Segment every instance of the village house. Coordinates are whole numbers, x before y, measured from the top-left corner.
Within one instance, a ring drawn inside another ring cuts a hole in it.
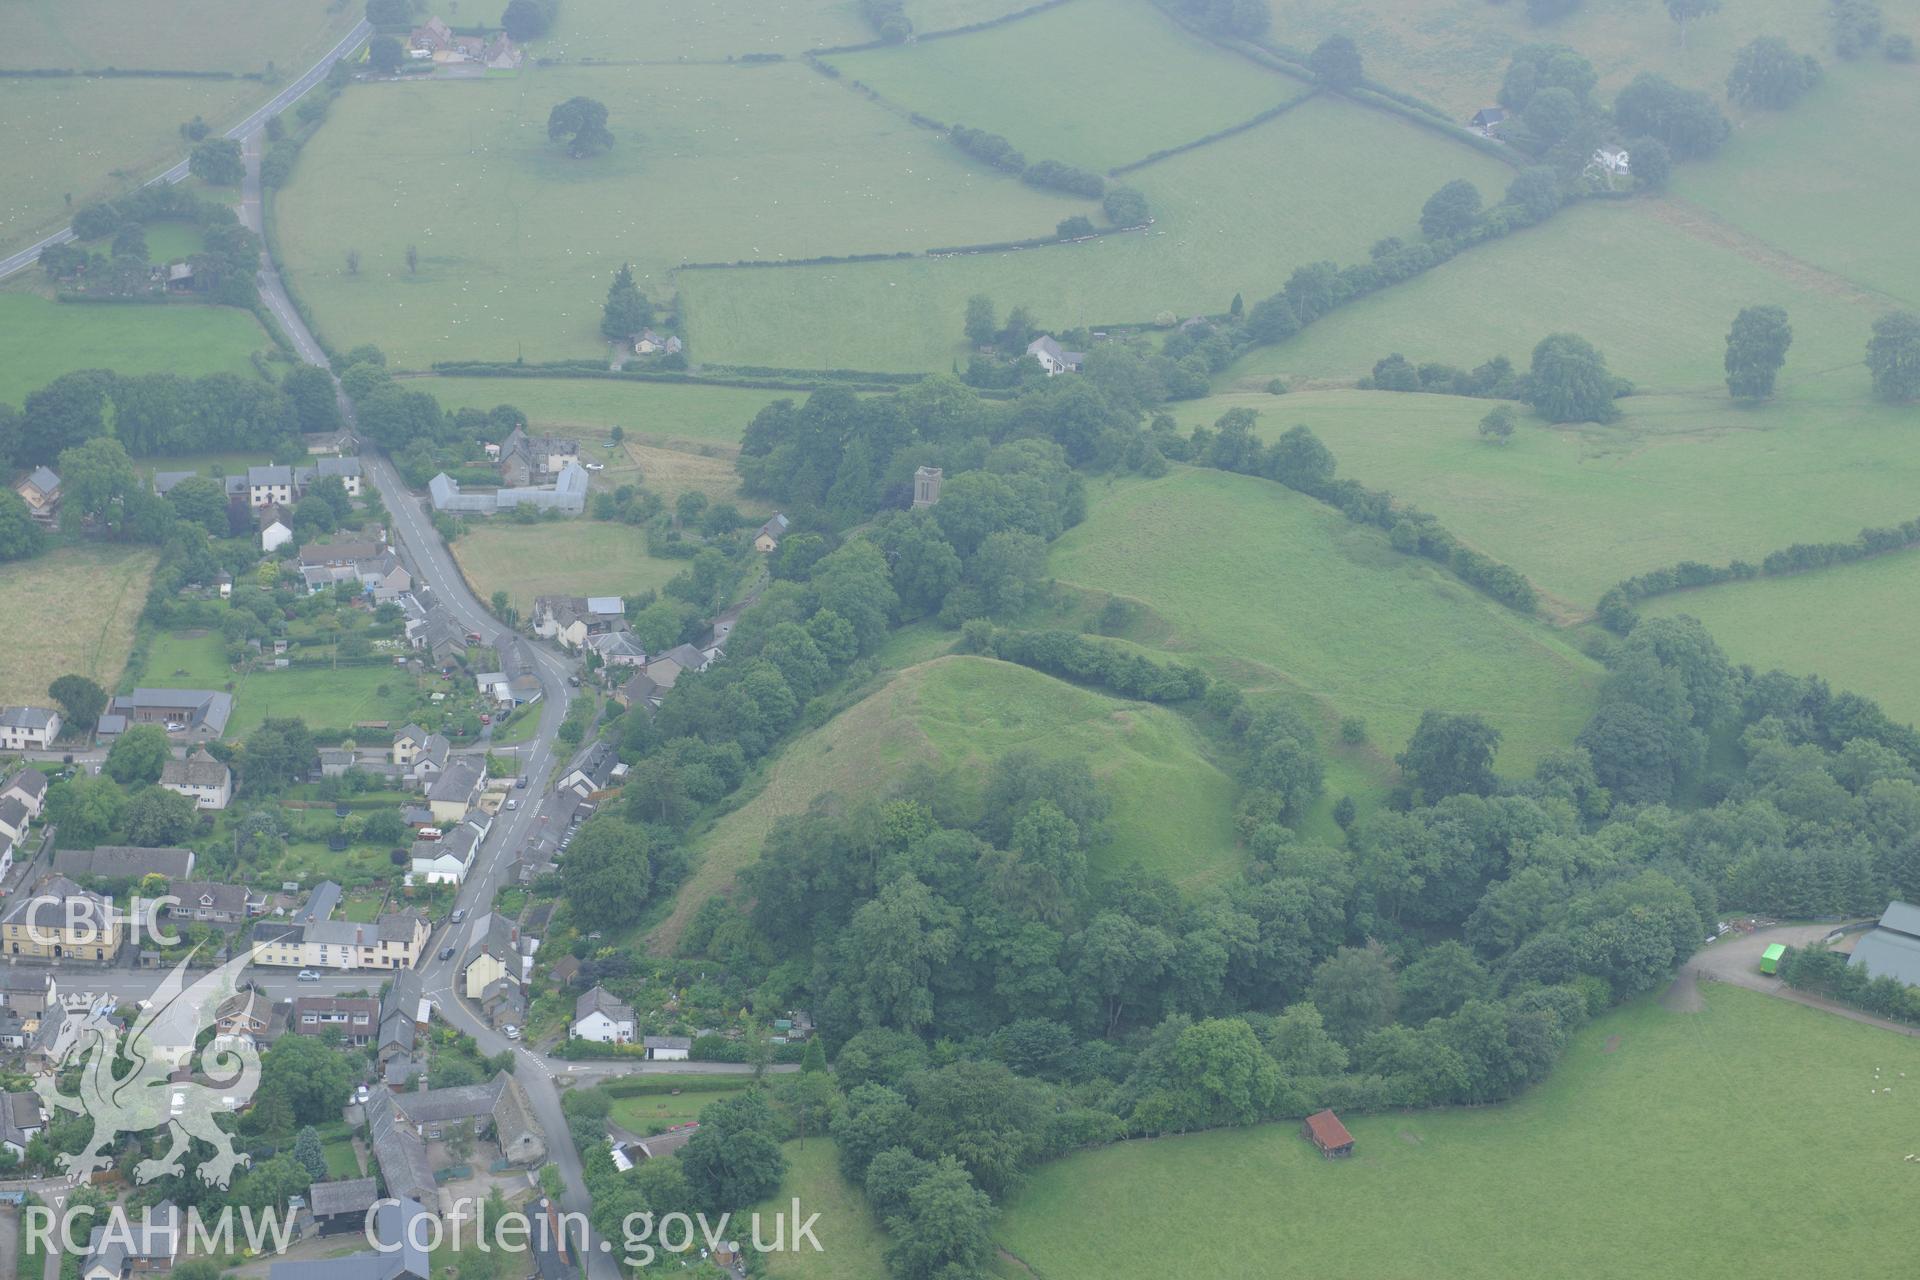
[[[626,773],[626,766],[618,760],[617,752],[611,743],[601,742],[593,745],[577,763],[561,776],[555,785],[555,792],[572,791],[582,799],[606,789]]]
[[[25,501],[30,517],[37,523],[50,527],[57,523],[61,494],[61,482],[57,473],[44,466],[38,466],[14,485],[15,492]]]
[[[1495,105],[1483,107],[1476,111],[1469,121],[1470,126],[1485,136],[1492,137],[1507,118],[1508,113],[1505,108]]]
[[[411,969],[423,950],[431,930],[424,916],[409,912],[384,913],[373,924],[331,919],[264,921],[254,924],[249,940],[254,965],[340,971]]]
[[[578,441],[558,436],[531,436],[517,426],[500,446],[499,465],[503,486],[510,487],[551,482],[565,467],[578,465],[580,461]]]
[[[390,750],[390,760],[393,765],[404,769],[410,767],[429,737],[428,732],[418,725],[410,722],[396,732]]]
[[[266,911],[266,897],[264,892],[240,885],[208,882],[180,881],[169,885],[168,894],[177,901],[166,910],[170,918],[178,921],[227,926],[244,924]]]
[[[626,708],[642,707],[650,710],[657,707],[664,696],[665,690],[643,670],[632,675],[627,681],[616,688],[613,695],[616,701]]]
[[[31,1091],[0,1093],[0,1148],[17,1158],[24,1157],[27,1145],[46,1128],[46,1118],[39,1096]]]
[[[180,1251],[184,1224],[180,1209],[168,1200],[140,1212],[126,1211],[125,1220],[117,1219],[93,1227],[80,1271],[81,1280],[129,1280],[137,1276],[158,1274],[171,1270]]]
[[[243,1038],[260,1045],[268,1043],[287,1027],[285,1006],[277,1007],[272,1000],[256,989],[249,989],[232,994],[216,1008],[214,1026],[217,1037]]]
[[[0,799],[16,799],[24,806],[30,816],[37,819],[41,815],[49,780],[40,770],[28,768],[21,771],[8,780],[4,786],[0,786]]]
[[[632,1141],[613,1145],[613,1158],[616,1169],[625,1172],[648,1160],[665,1158],[678,1152],[700,1128],[696,1121],[675,1126],[661,1133]]]
[[[14,895],[0,914],[0,942],[7,956],[49,960],[68,959],[109,962],[117,958],[122,940],[122,919],[109,899],[85,890],[62,874],[45,876],[28,893]]]
[[[94,878],[103,880],[128,881],[136,884],[149,875],[157,875],[169,881],[190,879],[197,858],[193,850],[179,847],[100,846],[84,850],[58,850],[53,857],[53,869],[57,874],[76,879]]]
[[[616,630],[588,637],[587,648],[599,656],[603,665],[609,668],[620,667],[636,668],[643,667],[648,659],[645,649],[629,630]]]
[[[1609,178],[1629,176],[1631,172],[1630,165],[1630,155],[1627,150],[1615,147],[1601,147],[1595,151],[1590,159],[1586,170],[1589,174]]]
[[[425,795],[436,823],[443,827],[450,827],[463,820],[478,799],[482,787],[484,771],[482,764],[466,757],[455,757],[428,786]]]
[[[15,844],[22,842],[27,834],[30,820],[30,813],[21,801],[8,797],[0,800],[0,838]]]
[[[280,465],[249,466],[244,476],[228,477],[229,489],[243,485],[247,493],[248,505],[256,509],[271,505],[290,507],[297,502],[295,490],[293,467]]]
[[[38,1019],[50,1007],[60,1003],[58,986],[52,971],[44,968],[0,967],[0,1006],[24,1019]]]
[[[484,816],[476,810],[470,817],[437,840],[416,841],[412,846],[409,884],[451,884],[457,886],[464,882],[485,833]]]
[[[197,807],[203,810],[224,810],[230,802],[232,794],[232,772],[228,766],[214,759],[202,749],[197,749],[184,760],[169,760],[163,767],[159,785],[166,789],[194,799]]]
[[[430,788],[435,780],[444,772],[451,754],[451,744],[447,738],[439,734],[429,734],[407,768],[407,779],[424,792]]]
[[[703,651],[689,644],[681,644],[663,654],[654,656],[646,665],[645,672],[661,689],[672,689],[681,675],[689,671],[698,672],[703,671],[711,664],[711,658]]]
[[[660,354],[669,355],[679,353],[682,349],[682,342],[677,336],[669,335],[663,336],[648,327],[635,338],[634,345],[635,353],[641,355]]]
[[[523,1085],[503,1070],[487,1083],[396,1094],[385,1090],[375,1091],[369,1102],[370,1121],[377,1111],[381,1124],[375,1131],[375,1154],[391,1195],[410,1195],[407,1185],[417,1177],[411,1150],[418,1142],[424,1155],[424,1140],[441,1140],[460,1126],[470,1126],[476,1136],[490,1137],[509,1164],[526,1169],[546,1161],[546,1138],[534,1116]],[[388,1142],[383,1156],[380,1138],[383,1130],[398,1137]],[[394,1170],[388,1169],[388,1156],[396,1157]],[[431,1169],[426,1172],[431,1188]]]
[[[756,533],[753,544],[756,550],[764,554],[775,551],[790,525],[789,519],[783,514],[776,512]]]
[[[625,626],[625,606],[622,597],[538,596],[534,602],[530,628],[536,637],[554,640],[566,649],[578,651],[594,636],[613,633]]]
[[[432,1007],[424,996],[422,976],[418,972],[408,971],[396,975],[381,999],[379,1029],[376,1045],[376,1056],[383,1067],[393,1060],[411,1055],[419,1033],[428,1027]]]
[[[463,993],[470,1000],[481,1000],[495,983],[505,981],[517,987],[524,985],[531,966],[533,949],[515,922],[497,913],[489,913],[475,924],[473,942],[461,962]]]
[[[62,722],[58,712],[49,708],[22,706],[0,708],[0,750],[19,751],[48,748],[59,734]]]
[[[1085,353],[1065,351],[1055,339],[1047,335],[1042,335],[1028,344],[1025,354],[1036,359],[1049,377],[1068,372],[1079,373],[1084,365]]]
[[[293,1001],[289,1028],[296,1034],[322,1036],[337,1030],[341,1044],[362,1048],[374,1039],[380,1020],[380,1003],[371,997],[301,996]]]
[[[120,728],[138,724],[161,724],[170,731],[199,738],[219,738],[224,732],[232,711],[232,696],[222,691],[136,688],[131,694],[114,696],[109,705],[110,714],[119,717]],[[106,717],[102,717],[101,733],[107,732]]]
[[[619,1001],[603,987],[597,985],[577,998],[575,1017],[571,1027],[571,1035],[575,1038],[604,1043],[624,1044],[633,1041],[636,1025],[634,1011],[631,1006]]]

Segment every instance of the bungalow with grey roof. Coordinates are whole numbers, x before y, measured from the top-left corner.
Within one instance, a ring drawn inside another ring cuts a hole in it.
[[[176,847],[99,846],[88,850],[59,850],[54,854],[53,868],[56,873],[77,879],[90,878],[137,881],[149,875],[158,875],[170,881],[191,877],[196,858],[194,850]]]
[[[170,731],[203,738],[217,738],[224,732],[232,711],[232,697],[223,691],[137,688],[128,694],[114,696],[109,705],[110,713],[121,716],[125,725],[161,724]]]
[[[168,910],[168,915],[175,920],[221,925],[243,924],[265,912],[266,894],[246,886],[211,882],[177,881],[169,886],[169,895],[177,900]]]

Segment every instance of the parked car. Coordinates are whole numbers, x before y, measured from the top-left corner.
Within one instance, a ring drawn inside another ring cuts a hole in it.
[[[320,980],[320,975],[315,971],[307,969],[303,969],[297,973],[297,980],[303,982],[316,982]]]
[[[457,925],[463,922],[467,915],[467,910],[463,908],[457,908],[451,913],[450,922]]]
[[[354,1098],[356,1103],[365,1104],[369,1099],[370,1095],[370,1091],[367,1085],[363,1084],[357,1087],[355,1091]]]
[[[503,1028],[503,1033],[506,1039],[510,1041],[518,1041],[521,1037],[521,1029],[514,1025],[508,1025]]]
[[[586,462],[583,467],[590,472],[598,472],[605,470],[605,464],[596,462]]]

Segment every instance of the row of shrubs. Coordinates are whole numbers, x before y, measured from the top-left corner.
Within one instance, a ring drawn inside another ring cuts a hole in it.
[[[1303,93],[1241,122],[1173,147],[1156,151],[1140,159],[1108,170],[1108,177],[1117,178],[1147,166],[1243,133],[1275,119],[1316,96],[1321,91],[1316,85]]]
[[[1822,949],[1790,948],[1780,967],[1780,973],[1789,986],[1821,995],[1880,1017],[1920,1025],[1920,986],[1907,986],[1891,976],[1869,977],[1865,970],[1851,965],[1847,955]]]
[[[1155,703],[1180,702],[1204,696],[1209,684],[1207,675],[1191,664],[1161,664],[1118,644],[1063,630],[1020,631],[996,628],[985,619],[973,619],[963,626],[963,647],[966,651],[1007,661],[1064,678],[1094,684],[1127,697]]]
[[[68,78],[75,77],[231,80],[240,79],[259,81],[265,79],[265,72],[238,72],[219,70],[191,70],[106,67],[97,69],[46,68],[18,69],[0,69],[0,78]]]
[[[1603,626],[1620,633],[1630,631],[1637,619],[1631,604],[1671,592],[1769,576],[1782,576],[1850,563],[1920,545],[1920,517],[1895,526],[1863,528],[1851,542],[1799,543],[1768,553],[1758,565],[1739,559],[1720,567],[1689,560],[1629,578],[1609,589],[1601,598],[1595,611]]]
[[[896,252],[860,254],[840,256],[826,255],[807,258],[759,259],[745,259],[729,261],[683,262],[676,267],[676,271],[745,268],[767,268],[820,265],[835,265],[907,259],[917,256],[909,250]]]

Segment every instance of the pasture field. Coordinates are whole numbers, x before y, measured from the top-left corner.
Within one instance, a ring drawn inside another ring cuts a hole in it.
[[[1224,313],[1235,291],[1251,302],[1280,288],[1295,267],[1320,259],[1358,261],[1381,236],[1415,236],[1421,203],[1448,180],[1467,176],[1491,199],[1503,191],[1511,173],[1496,161],[1389,115],[1322,95],[1252,130],[1147,167],[1126,178],[1147,196],[1157,221],[1149,230],[1082,243],[964,256],[756,271],[685,271],[677,277],[694,348],[703,360],[811,368],[855,367],[889,371],[944,369],[967,354],[961,331],[968,296],[984,292],[1005,311],[1025,305],[1044,327],[1149,322],[1159,313]],[[831,315],[832,325],[795,326],[794,315]],[[1025,21],[999,30],[1022,31]]]
[[[829,57],[828,62],[846,78],[870,86],[885,97],[945,124],[959,123],[1003,135],[1032,162],[1050,159],[1102,171],[1230,126],[1302,94],[1305,84],[1205,43],[1172,23],[1144,0],[1080,0],[992,30],[941,40]]]
[[[1275,691],[1316,700],[1328,725],[1338,716],[1361,715],[1378,750],[1388,758],[1403,746],[1425,709],[1480,713],[1504,734],[1496,764],[1507,773],[1526,771],[1545,750],[1569,743],[1591,709],[1598,667],[1544,626],[1518,616],[1428,562],[1393,551],[1382,533],[1270,481],[1184,467],[1159,480],[1122,483],[1094,493],[1086,520],[1054,543],[1049,568],[1062,581],[1147,602],[1174,630],[1166,645],[1251,691]]]
[[[1920,602],[1920,555],[1902,551],[1852,564],[1783,577],[1759,579],[1670,594],[1635,606],[1648,617],[1686,614],[1698,617],[1733,662],[1825,678],[1833,688],[1871,697],[1896,721],[1920,725],[1920,656],[1915,652],[1916,602]]]
[[[168,632],[156,633],[147,644],[147,667],[139,682],[149,688],[225,689],[232,682],[233,710],[225,737],[240,741],[268,718],[298,717],[317,728],[345,728],[360,720],[405,720],[418,708],[414,678],[389,666],[301,666],[237,674],[227,665],[222,638],[214,632]]]
[[[965,26],[1001,17],[1030,7],[1024,0],[905,0],[904,10],[919,35]]]
[[[1911,1238],[1913,1166],[1903,1161],[1920,1127],[1920,1103],[1906,1085],[1872,1094],[1875,1067],[1920,1078],[1920,1041],[1754,992],[1715,984],[1701,1013],[1669,1012],[1651,998],[1605,1016],[1578,1034],[1548,1080],[1509,1105],[1342,1117],[1357,1140],[1353,1157],[1332,1162],[1319,1157],[1293,1122],[1112,1145],[1043,1166],[1010,1202],[996,1233],[1003,1246],[1050,1280],[1085,1280],[1112,1275],[1261,1275],[1283,1280],[1354,1280],[1408,1276],[1534,1277],[1566,1274],[1571,1259],[1611,1276],[1735,1280],[1760,1273],[1895,1278],[1910,1270],[1909,1260],[1867,1242]]]
[[[844,0],[762,0],[741,4],[682,4],[667,0],[570,0],[561,7],[555,27],[547,36],[529,45],[535,56],[570,61],[643,61],[662,65],[679,61],[721,61],[757,53],[781,53],[791,58],[812,48],[860,44],[875,38],[872,29],[861,19],[857,5]]]
[[[1834,272],[1863,287],[1892,293],[1906,306],[1920,305],[1920,265],[1907,242],[1912,210],[1920,197],[1920,171],[1913,163],[1913,133],[1908,124],[1920,113],[1920,81],[1911,69],[1876,58],[1830,67],[1824,81],[1791,110],[1749,112],[1713,163],[1678,167],[1673,190],[1777,247]]]
[[[835,1143],[828,1137],[813,1137],[783,1143],[788,1170],[777,1192],[756,1209],[763,1214],[767,1238],[774,1232],[773,1215],[784,1210],[791,1215],[791,1202],[797,1197],[804,1207],[802,1215],[821,1214],[814,1231],[822,1248],[816,1253],[810,1246],[759,1255],[760,1269],[773,1280],[884,1280],[890,1273],[885,1262],[886,1236],[860,1189],[845,1181],[838,1168]],[[751,1222],[751,1211],[742,1218]]]
[[[108,368],[123,374],[170,372],[194,376],[218,371],[252,375],[251,353],[273,345],[252,314],[236,308],[185,304],[161,306],[137,304],[60,304],[27,292],[0,291],[0,401],[19,405],[27,395],[65,373],[86,368]]]
[[[158,7],[149,0],[7,0],[5,11],[6,39],[0,49],[0,68],[138,69],[259,72],[271,58],[281,73],[303,71],[359,20],[361,6],[330,0],[196,0],[190,5]]]
[[[116,685],[132,647],[137,617],[143,607],[158,554],[149,548],[118,545],[87,545],[56,548],[34,559],[5,565],[0,571],[0,652],[8,656],[0,664],[0,705],[47,704],[47,686],[63,674],[83,674],[110,691]]]
[[[1016,748],[1085,759],[1114,802],[1107,838],[1089,852],[1094,875],[1116,872],[1136,863],[1196,890],[1230,876],[1242,864],[1230,818],[1238,785],[1214,764],[1199,733],[1178,712],[1097,694],[1024,667],[978,657],[946,656],[909,668],[831,722],[789,745],[771,764],[759,793],[720,819],[695,842],[696,862],[668,918],[652,933],[651,946],[669,951],[695,910],[756,858],[776,820],[803,812],[820,796],[833,792],[852,798],[878,794],[915,764],[955,771],[962,787],[979,787],[991,760]]]
[[[1551,332],[1569,331],[1585,336],[1607,356],[1610,369],[1646,390],[1724,393],[1725,334],[1740,308],[1765,301],[1786,307],[1795,335],[1779,385],[1788,394],[1819,382],[1828,397],[1858,397],[1869,392],[1863,356],[1872,320],[1886,307],[1843,281],[1786,260],[1749,239],[1723,244],[1720,229],[1700,227],[1696,213],[1675,201],[1638,201],[1618,204],[1590,203],[1564,210],[1547,223],[1468,251],[1428,273],[1343,306],[1282,344],[1254,349],[1222,375],[1223,386],[1262,387],[1274,376],[1348,380],[1367,375],[1376,359],[1397,350],[1416,363],[1435,359],[1469,368],[1502,353],[1524,370],[1536,343]]]
[[[361,6],[321,0],[220,0],[158,7],[147,0],[9,0],[0,10],[0,68],[219,70],[248,73],[274,66],[278,81],[103,77],[0,80],[0,174],[0,254],[9,253],[61,224],[71,209],[131,189],[184,156],[189,148],[177,128],[198,114],[218,130],[276,92],[276,84],[303,70],[352,26]]]
[[[476,594],[485,602],[495,590],[506,590],[523,617],[529,613],[535,596],[544,594],[633,595],[660,587],[686,567],[687,561],[649,557],[643,531],[628,525],[582,518],[525,525],[477,520],[451,546],[456,562]]]
[[[1775,402],[1754,409],[1735,406],[1722,394],[1633,396],[1620,402],[1624,417],[1604,426],[1550,427],[1520,405],[1517,432],[1504,447],[1481,442],[1476,427],[1496,402],[1464,397],[1328,389],[1288,394],[1234,393],[1169,406],[1183,428],[1211,423],[1231,407],[1258,411],[1257,433],[1270,440],[1297,423],[1307,424],[1337,456],[1341,473],[1427,510],[1469,544],[1518,568],[1556,600],[1556,614],[1584,615],[1607,588],[1625,577],[1690,559],[1719,565],[1740,557],[1754,562],[1792,542],[1849,541],[1862,526],[1897,524],[1920,514],[1909,478],[1920,461],[1920,441],[1911,430],[1911,411],[1863,400],[1832,402],[1790,390]]]
[[[937,138],[797,64],[751,67],[685,66],[647,71],[566,68],[507,78],[359,86],[341,97],[274,204],[285,264],[323,332],[379,343],[399,365],[418,368],[440,358],[546,359],[598,355],[607,349],[597,327],[608,284],[622,262],[632,260],[642,288],[659,303],[670,297],[666,271],[682,261],[724,261],[921,250],[934,245],[1018,239],[1048,233],[1063,217],[1093,209],[1089,202],[1036,191],[978,164]],[[546,137],[545,122],[552,104],[576,94],[604,100],[618,144],[606,155],[574,161]],[[778,321],[789,330],[834,328],[832,317],[793,314]],[[403,265],[409,243],[419,246],[418,274]],[[357,276],[344,269],[350,249],[363,255]],[[689,334],[689,358],[709,358]]]
[[[1329,35],[1347,34],[1357,41],[1369,78],[1424,98],[1465,122],[1478,107],[1494,102],[1513,49],[1533,42],[1569,45],[1591,60],[1600,78],[1598,96],[1606,99],[1644,69],[1723,98],[1725,77],[1737,50],[1758,34],[1783,36],[1797,50],[1831,62],[1824,8],[1785,0],[1750,0],[1690,25],[1685,48],[1661,0],[1588,0],[1568,16],[1543,26],[1530,23],[1525,5],[1490,5],[1481,0],[1354,0],[1334,6],[1319,0],[1267,0],[1274,19],[1267,40],[1308,51]]]
[[[177,128],[198,113],[211,123],[224,123],[270,93],[255,82],[187,79],[73,78],[44,79],[0,78],[0,159],[6,182],[0,185],[0,254],[11,253],[63,224],[72,209],[131,190],[182,158],[188,149]]]
[[[407,388],[427,390],[446,409],[475,408],[487,410],[504,403],[520,408],[538,429],[604,436],[609,428],[620,424],[626,438],[655,443],[690,442],[736,446],[745,427],[760,410],[777,399],[804,400],[806,393],[740,388],[595,379],[434,377],[405,380]]]

